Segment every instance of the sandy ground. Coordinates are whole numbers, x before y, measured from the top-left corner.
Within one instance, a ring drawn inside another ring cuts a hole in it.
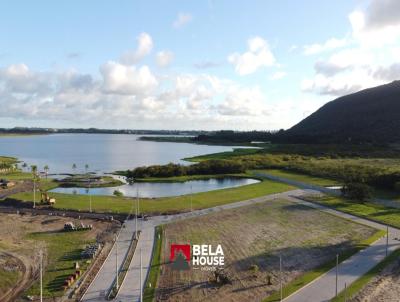
[[[18,268],[21,273],[21,278],[11,290],[12,295],[5,297],[0,297],[0,301],[14,301],[16,296],[28,288],[37,276],[38,272],[39,254],[41,248],[44,252],[44,258],[46,258],[46,246],[41,242],[30,240],[26,238],[27,234],[34,232],[38,232],[57,231],[63,228],[65,223],[71,221],[75,223],[93,224],[93,230],[81,234],[90,238],[96,238],[100,241],[107,241],[112,240],[112,236],[108,231],[111,226],[110,222],[99,221],[86,219],[76,220],[66,217],[57,217],[37,215],[33,216],[29,215],[0,214],[0,253],[5,253],[12,255],[19,264]],[[6,289],[2,289],[3,295]]]
[[[283,260],[283,282],[287,283],[304,273],[334,258],[336,254],[348,249],[354,242],[371,236],[374,232],[371,228],[356,224],[310,208],[285,201],[272,201],[267,203],[223,212],[171,224],[166,226],[163,248],[163,263],[157,291],[157,301],[261,301],[279,288],[279,254]],[[225,270],[232,282],[230,285],[216,286],[209,282],[212,278],[212,273],[198,270],[182,271],[173,271],[169,262],[170,243],[213,244],[221,244],[225,254]],[[253,265],[258,265],[259,271],[255,273],[249,268]],[[267,284],[267,277],[271,277],[272,285]]]
[[[356,296],[349,300],[349,302],[396,302],[400,301],[400,260],[398,259],[387,266],[364,287]]]

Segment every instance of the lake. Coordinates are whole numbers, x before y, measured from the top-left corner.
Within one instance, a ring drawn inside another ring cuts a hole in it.
[[[133,197],[137,195],[137,190],[139,193],[139,197],[151,198],[175,196],[201,192],[234,187],[256,183],[260,181],[255,179],[245,178],[213,178],[215,179],[199,180],[193,180],[184,182],[174,183],[144,182],[124,185],[116,187],[90,188],[90,192],[87,188],[65,188],[59,187],[52,190],[50,192],[66,193],[73,194],[83,194],[102,195],[113,195],[114,190],[119,189],[125,196],[129,196]]]
[[[77,164],[76,173],[84,171],[84,165],[89,164],[89,171],[99,173],[112,172],[118,170],[132,169],[139,166],[171,163],[169,162],[187,164],[182,158],[217,152],[230,151],[235,147],[227,146],[211,146],[179,143],[142,141],[138,140],[139,135],[107,134],[53,134],[47,135],[0,137],[0,155],[17,157],[29,165],[36,164],[41,171],[46,164],[50,169],[49,173],[73,173],[72,164]]]

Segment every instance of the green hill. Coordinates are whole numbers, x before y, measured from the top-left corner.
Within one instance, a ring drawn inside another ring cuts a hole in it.
[[[355,143],[360,142],[386,143],[395,142],[400,142],[400,81],[394,81],[394,82],[380,86],[363,90],[349,95],[338,98],[326,104],[308,117],[285,132],[284,136],[292,141],[307,142],[342,142],[347,141]]]

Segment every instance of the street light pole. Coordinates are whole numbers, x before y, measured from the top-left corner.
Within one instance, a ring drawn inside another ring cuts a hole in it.
[[[43,253],[41,249],[40,252],[40,302],[43,302]]]
[[[140,248],[140,302],[143,302],[143,291],[142,274],[142,248]]]
[[[118,248],[117,237],[116,235],[115,241],[115,245],[116,261],[116,268],[115,266],[116,272],[116,288],[118,291],[119,286],[119,282],[118,269]]]
[[[335,295],[337,298],[338,292],[338,266],[339,260],[339,256],[337,253],[336,258],[336,282]]]
[[[386,256],[388,256],[388,252],[389,238],[389,228],[387,225],[387,229],[386,244]]]
[[[280,254],[279,258],[280,272],[280,301],[284,300],[283,299],[283,293],[282,278],[282,257]]]
[[[91,214],[92,211],[92,205],[91,190],[90,192],[91,186],[91,182],[89,179],[89,197],[90,209],[89,210]]]
[[[33,185],[33,197],[34,201],[33,208],[37,207],[36,206],[36,179],[34,175],[33,183],[34,187]]]
[[[192,189],[192,185],[190,186],[191,190],[190,199],[191,213],[193,211],[192,202],[192,197],[193,193]]]

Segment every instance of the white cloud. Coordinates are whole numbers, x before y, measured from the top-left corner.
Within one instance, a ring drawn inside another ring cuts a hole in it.
[[[268,114],[268,107],[267,109],[265,98],[259,87],[249,88],[245,88],[233,86],[228,89],[227,93],[223,102],[217,106],[218,111],[221,115],[234,116],[260,116]]]
[[[161,51],[157,53],[156,57],[156,61],[159,67],[166,67],[171,64],[172,60],[173,62],[174,54],[170,51]]]
[[[153,41],[151,36],[147,33],[143,32],[137,37],[138,45],[136,50],[132,51],[128,51],[123,54],[120,59],[121,63],[128,65],[132,65],[140,60],[150,53],[153,48]]]
[[[248,40],[248,51],[242,54],[238,53],[234,53],[228,56],[228,62],[235,65],[235,71],[240,75],[246,75],[251,74],[255,72],[262,67],[266,67],[275,65],[276,61],[274,56],[269,47],[267,41],[260,37],[255,37]]]
[[[143,66],[139,68],[132,66],[127,66],[111,61],[103,65],[100,69],[104,82],[104,90],[110,93],[121,94],[126,94],[143,95],[156,88],[158,84],[158,81],[147,66]]]
[[[176,19],[174,20],[173,25],[174,28],[180,28],[187,24],[187,23],[191,22],[193,18],[191,14],[187,13],[181,13],[183,12],[179,13]]]
[[[276,72],[273,74],[272,75],[270,78],[272,80],[278,80],[284,78],[287,74],[287,73],[283,71],[279,71],[277,72]]]
[[[339,96],[386,83],[400,78],[400,69],[398,65],[400,58],[400,1],[394,0],[372,0],[366,10],[356,10],[350,13],[348,17],[350,25],[351,34],[346,34],[346,38],[340,39],[331,39],[327,41],[348,41],[344,43],[331,43],[330,48],[328,43],[316,44],[320,47],[308,48],[318,52],[326,47],[335,50],[330,56],[318,59],[314,66],[316,74],[313,78],[304,79],[301,85],[302,90],[319,94],[325,94],[335,96]],[[342,49],[338,50],[334,47],[339,45]]]
[[[346,38],[342,39],[340,39],[332,38],[321,44],[317,43],[315,43],[310,45],[306,45],[302,48],[304,48],[304,54],[307,55],[313,55],[343,47],[348,43]]]

